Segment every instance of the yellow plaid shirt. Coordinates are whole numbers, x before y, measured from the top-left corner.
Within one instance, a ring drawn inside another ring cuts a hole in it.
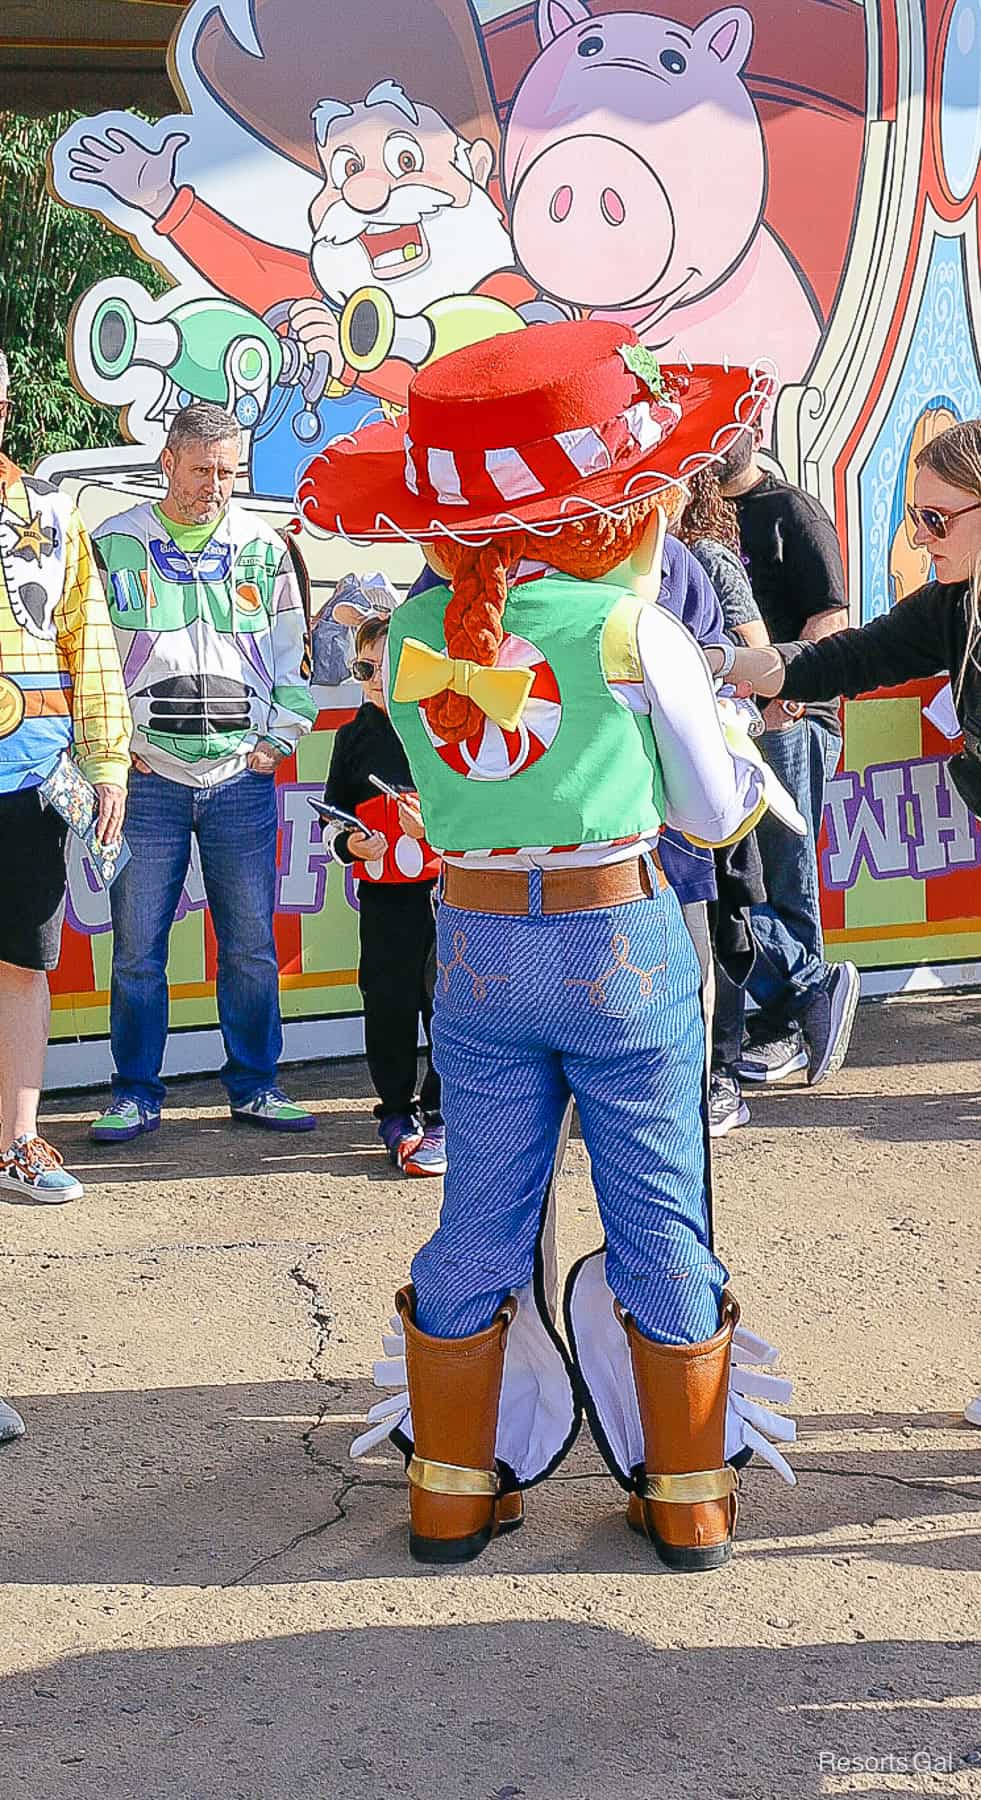
[[[108,609],[88,537],[76,508],[65,496],[22,472],[0,453],[0,792],[33,786],[52,771],[62,751],[73,743],[80,768],[90,781],[126,785],[132,722]]]

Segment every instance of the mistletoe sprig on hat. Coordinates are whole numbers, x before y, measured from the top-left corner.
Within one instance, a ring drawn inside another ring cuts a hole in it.
[[[675,372],[666,375],[653,351],[643,344],[624,343],[619,349],[619,353],[626,367],[647,386],[653,398],[664,401],[677,400],[687,387],[687,382]]]

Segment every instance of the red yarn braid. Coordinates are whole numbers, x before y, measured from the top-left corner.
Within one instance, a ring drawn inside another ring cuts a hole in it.
[[[659,503],[670,514],[673,489],[665,494],[633,504],[614,516],[593,516],[568,522],[556,535],[543,538],[520,531],[495,539],[483,548],[441,542],[438,552],[450,571],[452,597],[445,611],[444,634],[449,656],[493,667],[504,635],[503,614],[507,599],[507,572],[525,557],[540,560],[563,572],[588,581],[606,574],[635,552],[646,533],[653,507]],[[458,743],[478,732],[485,715],[465,696],[443,691],[423,703],[430,726],[445,743]]]

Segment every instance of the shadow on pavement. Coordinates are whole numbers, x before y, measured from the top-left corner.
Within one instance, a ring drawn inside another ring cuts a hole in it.
[[[279,1133],[232,1121],[223,1087],[215,1080],[175,1080],[169,1089],[159,1130],[119,1145],[94,1145],[88,1137],[89,1124],[111,1101],[109,1089],[48,1098],[40,1126],[84,1183],[96,1186],[222,1176],[231,1179],[296,1171],[390,1179],[392,1175],[372,1111],[375,1101],[362,1058],[351,1061],[308,1065],[283,1072],[283,1090],[317,1116],[317,1128],[313,1132]]]
[[[894,1641],[793,1646],[654,1649],[641,1637],[579,1618],[521,1617],[521,1593],[510,1595],[507,1616],[449,1623],[430,1584],[421,1584],[423,1620],[408,1626],[379,1621],[370,1602],[362,1622],[299,1632],[280,1620],[276,1632],[229,1643],[85,1653],[64,1657],[36,1675],[3,1683],[5,1792],[26,1775],[30,1792],[52,1800],[129,1800],[284,1800],[293,1796],[409,1800],[808,1800],[833,1793],[894,1794],[897,1776],[917,1756],[968,1775],[981,1732],[962,1646]],[[843,1784],[835,1758],[890,1776],[881,1786]],[[968,1793],[934,1774],[916,1793]],[[499,1595],[478,1594],[477,1607],[497,1611]],[[668,1605],[667,1590],[658,1589],[650,1605]]]
[[[4,1502],[0,1522],[0,1582],[231,1586],[248,1578],[277,1583],[303,1578],[327,1582],[414,1576],[404,1543],[406,1501],[401,1459],[388,1444],[354,1465],[347,1450],[377,1392],[368,1382],[341,1380],[11,1397],[27,1420],[30,1435],[2,1453]],[[956,1446],[819,1450],[820,1426],[879,1437],[881,1419],[804,1421],[804,1448],[795,1455],[800,1484],[791,1490],[763,1467],[745,1472],[737,1554],[740,1560],[837,1559],[974,1571],[981,1569],[981,1481],[978,1434],[965,1424]],[[491,1546],[475,1569],[510,1574],[663,1574],[643,1543],[624,1528],[623,1497],[607,1474],[585,1427],[573,1453],[552,1479],[530,1492],[525,1529]],[[60,1496],[48,1510],[37,1502],[47,1492]]]
[[[849,1142],[864,1139],[893,1144],[926,1144],[950,1141],[976,1141],[981,1139],[981,1099],[977,1087],[962,1093],[908,1097],[836,1090],[832,1083],[815,1091],[802,1086],[755,1087],[746,1083],[745,1094],[752,1111],[751,1130],[824,1130],[843,1134],[843,1154],[847,1156]],[[748,1133],[740,1132],[741,1141],[749,1142]]]

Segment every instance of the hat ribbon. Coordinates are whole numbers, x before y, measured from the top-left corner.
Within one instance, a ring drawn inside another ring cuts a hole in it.
[[[534,671],[526,668],[488,668],[467,659],[450,658],[435,652],[420,641],[408,637],[404,640],[391,696],[397,702],[420,702],[447,690],[468,698],[490,719],[504,731],[516,731],[534,682]]]

